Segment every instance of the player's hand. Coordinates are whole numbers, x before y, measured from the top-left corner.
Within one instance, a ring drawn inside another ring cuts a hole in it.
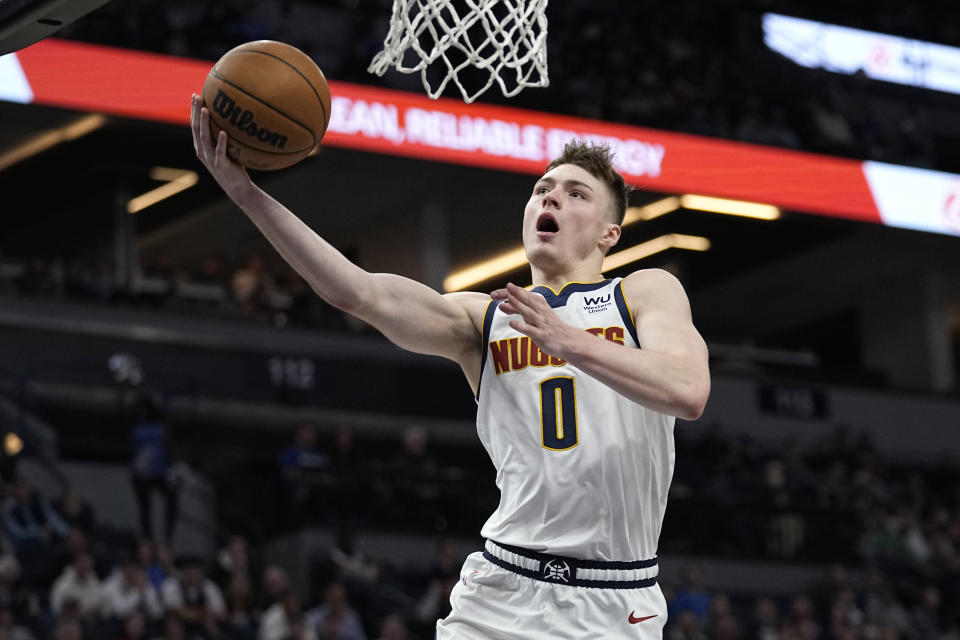
[[[541,294],[529,291],[512,283],[507,283],[506,288],[493,291],[490,296],[495,300],[503,300],[499,308],[505,313],[519,315],[520,319],[509,320],[510,327],[530,337],[543,352],[563,358],[571,341],[581,337],[582,332],[560,319]]]
[[[221,130],[215,144],[211,138],[209,118],[209,111],[203,104],[202,98],[196,94],[192,94],[191,105],[191,129],[195,151],[197,156],[218,183],[228,195],[234,194],[238,188],[248,185],[250,180],[245,168],[228,157],[227,152],[227,133]]]

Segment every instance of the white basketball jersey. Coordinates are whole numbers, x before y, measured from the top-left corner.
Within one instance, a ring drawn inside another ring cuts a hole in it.
[[[497,470],[497,484],[501,492],[500,505],[481,530],[485,538],[546,553],[595,560],[626,561],[654,558],[674,466],[673,417],[645,408],[558,357],[543,353],[530,338],[509,327],[508,321],[517,317],[504,314],[493,302],[486,311],[483,328],[484,352],[478,399],[478,433]],[[639,348],[635,327],[618,278],[590,284],[570,283],[557,294],[544,286],[532,290],[543,295],[562,320],[596,335],[598,340],[609,340],[630,348]]]

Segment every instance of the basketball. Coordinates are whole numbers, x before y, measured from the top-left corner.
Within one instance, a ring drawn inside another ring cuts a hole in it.
[[[320,143],[329,122],[331,102],[329,86],[322,72],[309,56],[293,46],[277,41],[261,40],[240,45],[230,50],[218,60],[208,74],[202,89],[203,102],[209,111],[211,134],[215,140],[221,128],[228,133],[228,155],[243,166],[258,170],[276,170],[291,166],[309,155]]]

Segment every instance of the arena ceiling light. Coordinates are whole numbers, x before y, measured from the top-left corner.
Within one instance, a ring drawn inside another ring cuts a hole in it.
[[[166,183],[131,199],[127,204],[128,213],[133,214],[185,190],[198,183],[198,175],[195,171],[163,167],[153,167],[150,172],[150,179],[164,182]]]
[[[608,271],[670,249],[681,249],[695,251],[708,251],[711,245],[710,240],[704,237],[670,233],[661,236],[607,256],[603,263],[602,270]],[[519,268],[527,264],[525,250],[521,247],[453,273],[444,280],[444,289],[448,292],[459,291],[497,276]]]
[[[701,252],[709,250],[711,244],[708,238],[681,234],[666,234],[607,256],[603,263],[603,271],[613,270],[630,263],[638,261],[664,251],[675,248]]]
[[[640,206],[628,207],[621,227],[653,219],[684,208],[768,219],[779,217],[779,210],[769,205],[687,194],[683,196],[671,196]],[[444,280],[443,287],[446,292],[459,291],[524,266],[527,262],[524,247],[519,247],[449,274]],[[709,239],[681,234],[668,234],[606,257],[603,270],[609,270],[671,248],[705,251],[710,247]]]
[[[681,195],[680,200],[681,208],[767,220],[774,220],[779,218],[781,214],[780,209],[772,205],[745,201],[690,194]]]
[[[675,196],[671,196],[650,203],[642,206],[629,207],[626,211],[621,227],[640,221],[647,221],[675,211],[681,207],[681,203],[679,198]]]
[[[485,281],[497,275],[508,272],[521,267],[527,263],[524,247],[519,247],[461,270],[452,273],[445,278],[443,285],[445,290],[449,292],[462,290],[477,283]]]
[[[68,125],[42,133],[6,152],[0,154],[0,171],[48,150],[62,143],[71,141],[86,135],[105,125],[107,119],[101,114],[90,114],[79,119]]]

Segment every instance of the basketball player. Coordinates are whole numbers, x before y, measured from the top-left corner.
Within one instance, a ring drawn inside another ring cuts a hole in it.
[[[708,350],[692,323],[688,301],[678,280],[662,270],[640,270],[622,279],[605,279],[601,272],[604,256],[619,240],[629,190],[612,166],[608,148],[570,143],[534,185],[524,210],[522,235],[535,286],[530,291],[512,284],[491,293],[440,293],[398,275],[368,273],[353,264],[284,207],[252,183],[244,169],[226,158],[226,133],[211,142],[208,113],[196,95],[192,105],[192,132],[197,155],[228,195],[324,300],[376,327],[397,345],[415,352],[444,356],[458,363],[478,398],[478,433],[497,470],[500,505],[482,529],[486,549],[470,556],[451,595],[452,613],[437,625],[437,639],[660,639],[666,618],[666,604],[657,583],[656,549],[674,464],[673,418],[695,419],[701,414],[709,392]]]

